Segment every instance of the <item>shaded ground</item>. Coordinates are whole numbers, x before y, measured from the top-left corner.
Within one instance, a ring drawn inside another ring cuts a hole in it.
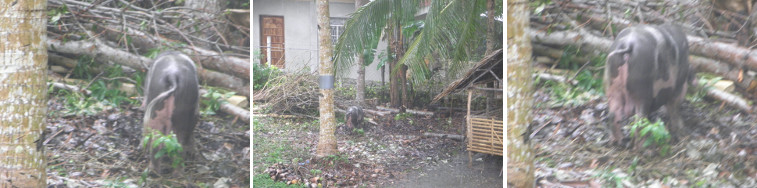
[[[361,134],[338,131],[337,135],[339,155],[319,160],[314,158],[318,135],[319,122],[309,119],[298,119],[255,116],[253,126],[255,155],[253,176],[267,178],[272,176],[280,182],[294,183],[298,185],[308,185],[315,182],[327,186],[351,187],[356,186],[381,187],[438,187],[438,185],[464,185],[451,183],[475,182],[476,187],[502,187],[502,177],[498,175],[502,167],[502,157],[482,156],[483,161],[475,161],[472,169],[467,167],[467,155],[463,142],[444,138],[422,136],[424,132],[452,134],[463,134],[461,127],[464,121],[462,113],[455,113],[452,118],[412,116],[398,119],[373,119],[380,125],[373,125],[366,123],[369,127]]]
[[[442,160],[438,165],[426,167],[422,169],[416,174],[400,180],[387,186],[390,187],[427,187],[431,188],[438,187],[503,187],[503,177],[501,176],[502,164],[503,161],[501,156],[483,155],[473,155],[477,160],[473,162],[472,167],[468,167],[468,156],[467,152],[461,152],[449,159]]]
[[[215,186],[226,187],[249,187],[249,126],[245,123],[223,115],[216,115],[202,118],[201,123],[195,130],[194,136],[198,151],[204,159],[189,162],[180,176],[163,176],[147,175],[142,173],[148,165],[147,160],[138,147],[142,133],[141,124],[143,113],[135,108],[103,110],[93,115],[71,116],[61,116],[60,113],[64,108],[60,98],[51,94],[48,106],[47,128],[44,132],[48,163],[47,174],[48,178],[47,183],[49,187],[211,187]]]
[[[571,107],[558,107],[552,108],[547,105],[536,106],[534,112],[534,120],[531,124],[532,142],[536,150],[537,183],[538,187],[559,187],[563,186],[582,187],[710,187],[756,187],[755,178],[757,174],[757,131],[754,127],[756,119],[754,115],[744,113],[711,101],[689,102],[684,103],[681,108],[686,129],[679,141],[671,141],[669,154],[662,156],[653,147],[635,150],[611,145],[607,142],[609,136],[605,130],[607,105],[599,99],[594,99],[583,104]],[[552,99],[540,89],[535,96],[536,104],[549,104]],[[653,118],[667,118],[665,113],[653,113]],[[627,127],[623,134],[629,136]]]

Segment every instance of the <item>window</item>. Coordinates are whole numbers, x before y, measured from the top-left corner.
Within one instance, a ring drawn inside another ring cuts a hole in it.
[[[344,27],[346,20],[346,18],[342,18],[332,17],[330,19],[330,23],[331,35],[332,45],[336,45],[336,44],[338,41],[339,36],[344,32]]]

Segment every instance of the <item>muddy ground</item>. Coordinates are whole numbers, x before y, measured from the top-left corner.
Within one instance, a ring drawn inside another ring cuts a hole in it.
[[[138,147],[142,136],[141,125],[143,114],[138,105],[133,106],[125,105],[118,109],[111,108],[97,111],[91,115],[63,115],[64,107],[63,98],[51,94],[48,106],[47,128],[44,132],[48,164],[47,169],[47,187],[250,187],[249,124],[221,114],[201,117],[201,124],[196,127],[194,136],[197,149],[202,157],[194,161],[188,161],[183,173],[174,176],[170,174],[161,176],[144,173],[148,165],[147,159]]]
[[[739,111],[711,100],[684,103],[681,108],[686,127],[679,140],[670,141],[670,154],[662,155],[653,147],[634,149],[611,145],[607,142],[609,137],[605,129],[607,105],[598,97],[576,106],[551,107],[552,99],[541,87],[535,94],[534,120],[531,124],[532,135],[531,140],[537,154],[535,159],[537,183],[537,187],[757,187],[755,180],[757,176],[757,132],[755,115]],[[654,120],[658,118],[666,120],[666,114],[658,112],[652,115]],[[623,133],[628,136],[628,126]]]
[[[317,143],[319,125],[317,120],[306,118],[289,118],[255,115],[253,124],[254,140],[253,176],[266,178],[273,176],[278,182],[293,183],[299,186],[321,183],[325,187],[497,187],[503,187],[501,172],[504,160],[501,156],[475,155],[472,167],[468,167],[468,154],[462,141],[436,137],[422,137],[425,132],[463,135],[464,113],[458,112],[445,118],[437,114],[433,117],[417,116],[396,119],[371,117],[378,125],[369,124],[362,134],[337,131],[339,155],[318,160],[314,157]],[[339,120],[338,125],[344,125],[343,120]]]

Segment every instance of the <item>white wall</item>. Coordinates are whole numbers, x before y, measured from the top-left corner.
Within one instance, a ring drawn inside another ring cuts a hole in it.
[[[291,71],[300,70],[304,67],[309,67],[311,71],[317,72],[319,64],[318,55],[316,8],[314,0],[254,0],[253,7],[252,43],[253,51],[259,51],[260,47],[260,15],[267,16],[284,16],[285,42],[285,71]],[[347,18],[355,9],[354,2],[330,2],[330,17],[340,17]],[[381,81],[381,71],[376,69],[377,60],[368,67],[366,67],[366,80],[373,81]],[[357,78],[357,67],[353,67],[347,78]],[[379,51],[376,55],[385,50],[386,46],[385,42],[380,42],[378,47]],[[385,73],[385,78],[388,83],[389,75]]]

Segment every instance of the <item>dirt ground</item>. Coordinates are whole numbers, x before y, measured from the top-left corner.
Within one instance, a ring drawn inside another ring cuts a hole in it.
[[[742,112],[709,100],[684,103],[681,108],[686,130],[677,134],[682,136],[670,142],[670,153],[662,156],[655,148],[632,149],[608,144],[609,136],[605,130],[607,104],[597,97],[583,104],[571,107],[550,107],[546,105],[536,105],[534,112],[534,119],[530,126],[532,131],[531,140],[537,154],[535,160],[537,169],[536,174],[538,187],[757,187],[755,180],[757,176],[757,132],[755,125],[755,115]],[[552,99],[540,89],[535,95],[536,104],[548,104]],[[667,119],[665,113],[658,112],[653,115],[653,121],[657,118]],[[629,136],[627,127],[623,134]]]
[[[406,119],[373,119],[378,125],[367,124],[364,134],[349,133],[344,131],[337,131],[339,156],[319,160],[314,158],[318,135],[318,122],[311,119],[296,119],[256,116],[254,126],[253,176],[264,174],[276,177],[280,174],[287,174],[276,179],[280,182],[296,182],[300,185],[307,185],[315,182],[330,187],[469,187],[502,187],[503,183],[500,174],[504,161],[501,156],[477,155],[472,168],[468,167],[468,155],[463,142],[447,138],[431,137],[423,137],[424,132],[462,135],[461,125],[464,121],[464,114],[459,112],[449,117],[439,117],[411,116]]]
[[[201,124],[196,127],[194,136],[196,145],[201,157],[195,161],[188,161],[182,174],[160,176],[143,173],[148,165],[147,159],[138,147],[142,137],[141,121],[144,114],[134,106],[123,109],[105,109],[93,115],[69,116],[60,116],[58,112],[63,111],[62,99],[52,95],[48,105],[47,128],[44,132],[48,164],[47,173],[47,187],[250,187],[249,124],[221,114],[201,118]]]

